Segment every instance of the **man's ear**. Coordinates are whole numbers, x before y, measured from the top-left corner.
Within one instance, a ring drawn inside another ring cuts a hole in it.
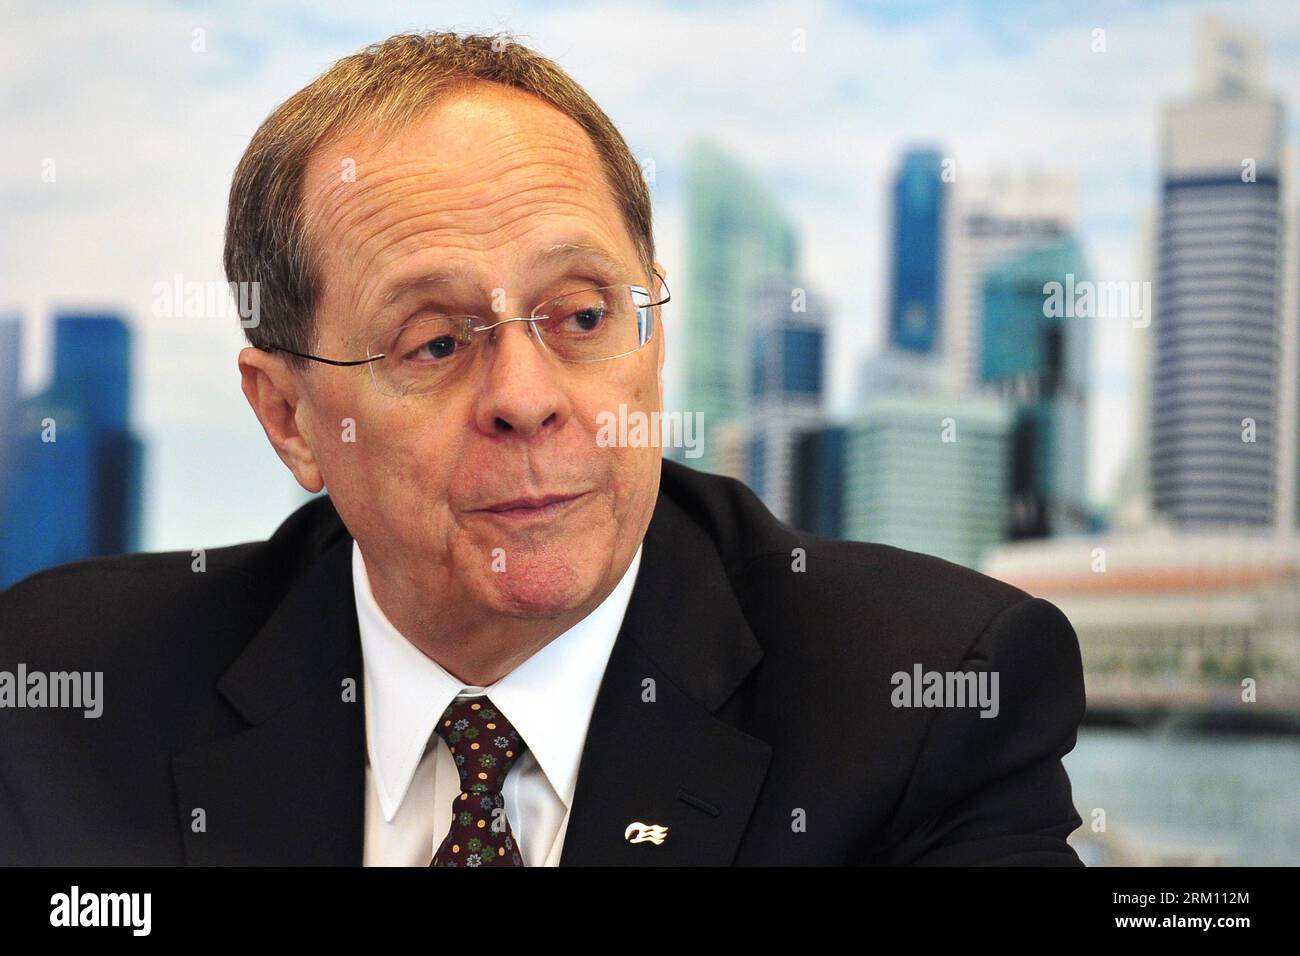
[[[324,484],[320,469],[306,437],[300,430],[297,419],[298,404],[301,398],[298,378],[285,361],[278,356],[254,347],[247,347],[240,351],[238,360],[243,392],[277,454],[305,490],[312,493],[320,492]]]
[[[656,260],[653,264],[653,269],[662,279],[666,281],[668,275],[668,271],[666,268],[660,261]],[[656,296],[661,293],[661,290],[653,290],[652,288],[651,293]]]
[[[657,308],[658,314],[655,328],[657,343],[657,361],[661,395],[662,398],[662,377],[666,354],[664,335],[664,324],[662,320],[663,306]],[[656,260],[654,264],[654,268],[658,275],[666,279],[668,273],[663,264]]]

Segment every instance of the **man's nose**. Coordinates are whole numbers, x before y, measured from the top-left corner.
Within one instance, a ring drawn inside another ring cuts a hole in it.
[[[506,322],[483,333],[486,365],[477,400],[476,419],[479,428],[486,434],[516,433],[529,438],[543,429],[558,429],[571,413],[570,401],[562,386],[557,361],[536,338],[530,322]]]

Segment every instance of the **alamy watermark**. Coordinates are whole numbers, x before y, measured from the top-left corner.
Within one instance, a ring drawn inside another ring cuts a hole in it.
[[[894,708],[980,708],[980,718],[994,718],[999,712],[999,673],[995,671],[924,671],[920,663],[914,665],[912,672],[899,671],[891,675],[891,683],[894,687],[890,700]]]
[[[669,412],[630,410],[624,402],[619,404],[617,411],[603,410],[596,415],[597,431],[596,441],[599,447],[646,447],[685,448],[685,458],[699,458],[703,453],[703,413]]]
[[[156,282],[151,288],[152,297],[151,312],[157,318],[198,318],[215,319],[238,318],[242,328],[254,328],[260,325],[260,281],[235,282],[187,280],[178,272],[170,282]]]
[[[133,936],[148,936],[151,931],[151,909],[152,895],[148,892],[81,892],[79,885],[72,885],[69,892],[52,894],[51,899],[50,925],[54,927],[112,927],[131,928]]]
[[[100,717],[103,711],[103,672],[29,671],[25,663],[19,663],[15,672],[0,669],[0,708],[64,708],[83,709],[85,718],[94,719]]]
[[[1151,324],[1151,281],[1103,281],[1079,280],[1071,273],[1066,275],[1064,283],[1055,280],[1045,283],[1042,290],[1045,297],[1043,308],[1044,316],[1054,318],[1123,318],[1131,320],[1134,328],[1145,328]]]

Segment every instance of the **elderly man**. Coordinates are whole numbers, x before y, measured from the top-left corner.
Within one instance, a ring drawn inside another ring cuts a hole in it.
[[[1085,703],[1077,638],[1053,605],[954,564],[894,548],[815,537],[780,524],[743,484],[664,461],[656,444],[598,441],[603,411],[661,412],[668,270],[655,260],[648,189],[622,136],[586,93],[551,62],[499,36],[399,35],[342,61],[278,108],[257,132],[233,177],[225,255],[229,280],[260,282],[261,314],[238,361],[245,394],[275,451],[313,498],[264,542],[192,553],[134,555],[56,568],[19,583],[0,601],[0,668],[104,674],[101,716],[61,707],[0,711],[0,852],[8,863],[492,865],[1079,864],[1065,837],[1080,824],[1061,759],[1073,746]]]

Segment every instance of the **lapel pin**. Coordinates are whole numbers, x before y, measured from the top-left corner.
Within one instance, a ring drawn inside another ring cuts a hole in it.
[[[638,821],[629,824],[625,831],[624,837],[629,843],[651,842],[658,845],[663,843],[668,833],[668,827],[652,824],[646,824]]]

